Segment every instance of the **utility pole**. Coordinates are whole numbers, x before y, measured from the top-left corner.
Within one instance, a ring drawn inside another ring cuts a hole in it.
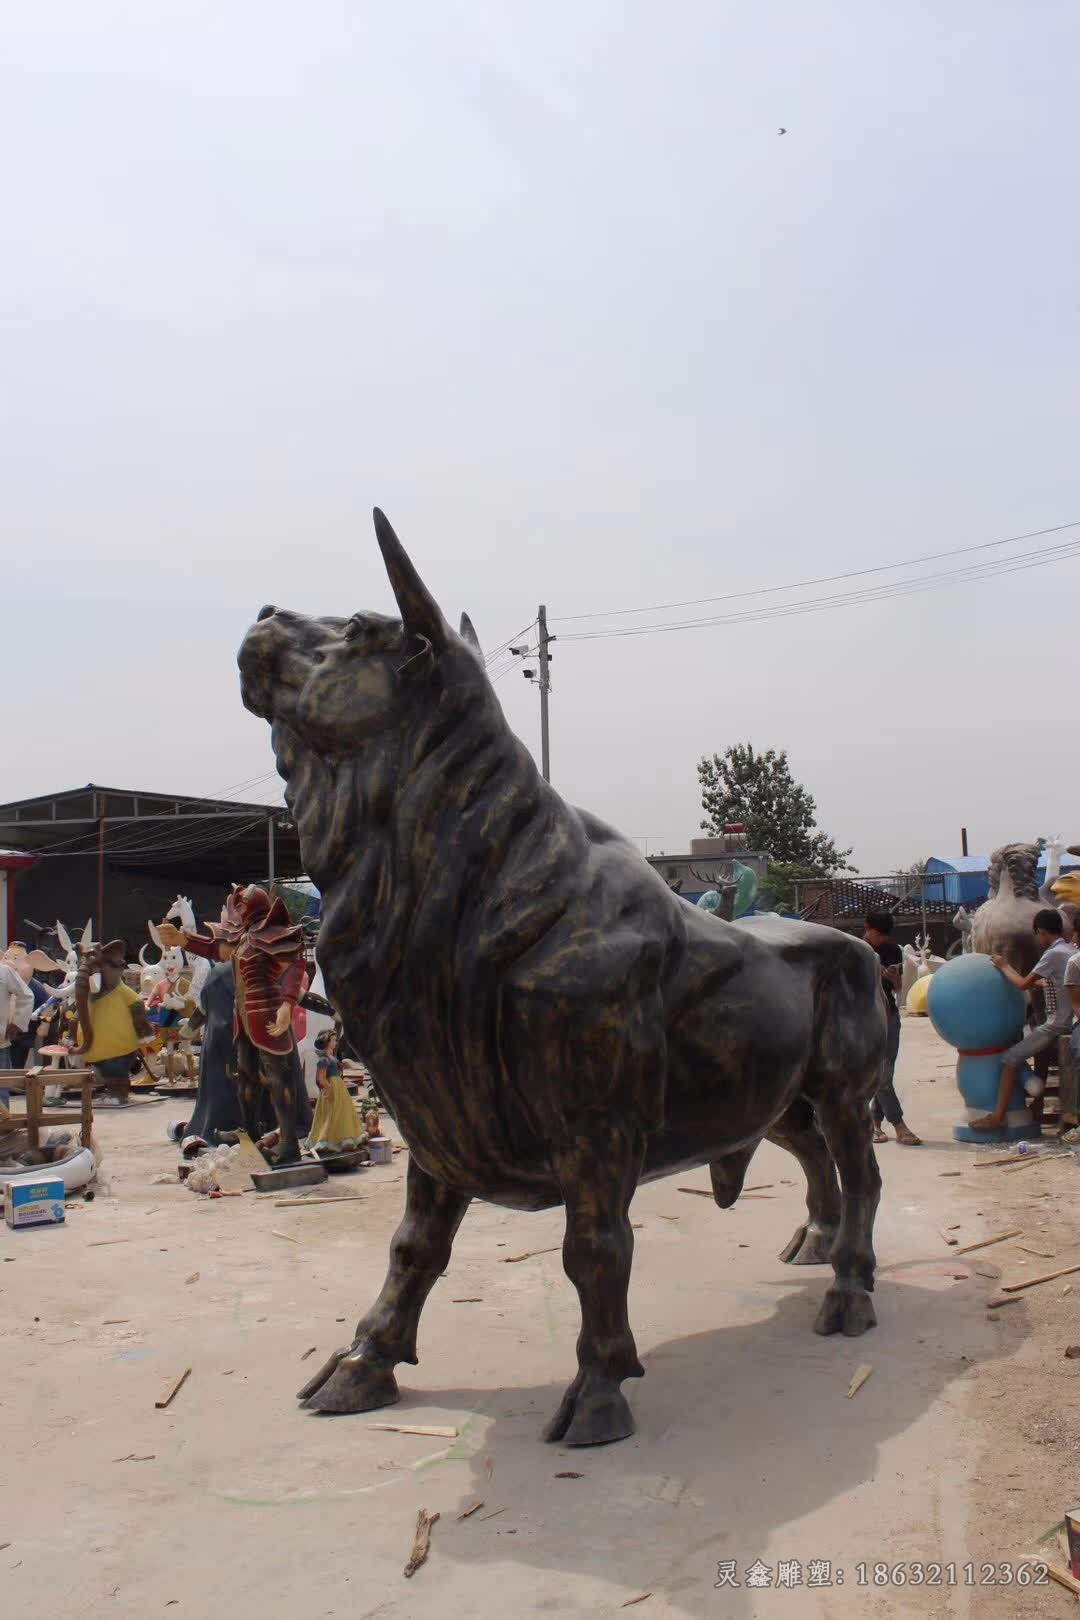
[[[522,669],[523,678],[537,683],[540,695],[541,721],[541,767],[544,780],[550,782],[549,696],[551,688],[550,667],[552,656],[549,650],[550,644],[558,638],[549,634],[547,625],[546,606],[541,603],[537,612],[538,645],[539,671],[529,668]],[[528,645],[512,646],[508,650],[514,657],[523,658],[532,655]]]
[[[549,636],[547,625],[546,606],[542,603],[538,608],[537,620],[538,628],[539,683],[540,697],[542,774],[545,781],[550,782],[549,702],[550,682],[550,661],[549,643],[555,638]]]

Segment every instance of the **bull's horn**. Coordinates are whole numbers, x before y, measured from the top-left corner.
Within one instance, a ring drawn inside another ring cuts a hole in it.
[[[460,634],[463,640],[482,656],[482,649],[475,629],[467,613],[462,613],[460,623]]]
[[[439,607],[424,585],[385,515],[377,506],[373,514],[376,533],[388,575],[406,631],[413,635],[426,637],[438,651],[446,644],[447,627]]]

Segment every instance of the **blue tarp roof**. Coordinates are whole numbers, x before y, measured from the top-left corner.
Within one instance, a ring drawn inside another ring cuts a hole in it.
[[[944,898],[952,904],[969,906],[981,903],[988,895],[989,855],[969,855],[952,857],[931,857],[926,864],[926,875],[944,874]],[[1061,861],[1061,871],[1080,869],[1080,858],[1063,854]],[[942,897],[942,883],[937,881],[927,885],[927,898]],[[1045,855],[1036,869],[1040,884],[1045,878]]]

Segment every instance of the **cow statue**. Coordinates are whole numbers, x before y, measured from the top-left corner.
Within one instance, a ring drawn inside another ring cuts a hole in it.
[[[750,926],[726,923],[681,902],[626,838],[558,797],[507,725],[467,618],[454,634],[383,515],[375,511],[376,532],[401,616],[310,617],[265,606],[238,655],[244,705],[267,720],[307,870],[323,896],[318,961],[350,1046],[364,1058],[409,1148],[405,1214],[392,1241],[387,1279],[349,1347],[335,1354],[299,1393],[307,1408],[324,1413],[360,1412],[397,1402],[396,1363],[415,1363],[418,1320],[427,1295],[449,1262],[454,1235],[473,1197],[523,1211],[565,1206],[564,1266],[580,1297],[578,1369],[544,1437],[580,1446],[625,1439],[635,1428],[621,1382],[643,1375],[626,1309],[634,1239],[628,1210],[638,1182],[708,1164],[717,1205],[733,1206],[752,1155],[764,1137],[789,1148],[806,1172],[808,1215],[781,1257],[796,1264],[832,1263],[834,1274],[815,1323],[818,1332],[859,1335],[874,1324],[872,1228],[881,1185],[867,1118],[885,1050],[886,1014],[876,955],[842,931],[765,917]]]

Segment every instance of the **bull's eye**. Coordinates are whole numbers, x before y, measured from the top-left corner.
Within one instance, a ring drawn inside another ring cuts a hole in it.
[[[319,650],[315,650],[311,656],[311,662],[315,665],[319,665],[325,662],[326,654]]]

